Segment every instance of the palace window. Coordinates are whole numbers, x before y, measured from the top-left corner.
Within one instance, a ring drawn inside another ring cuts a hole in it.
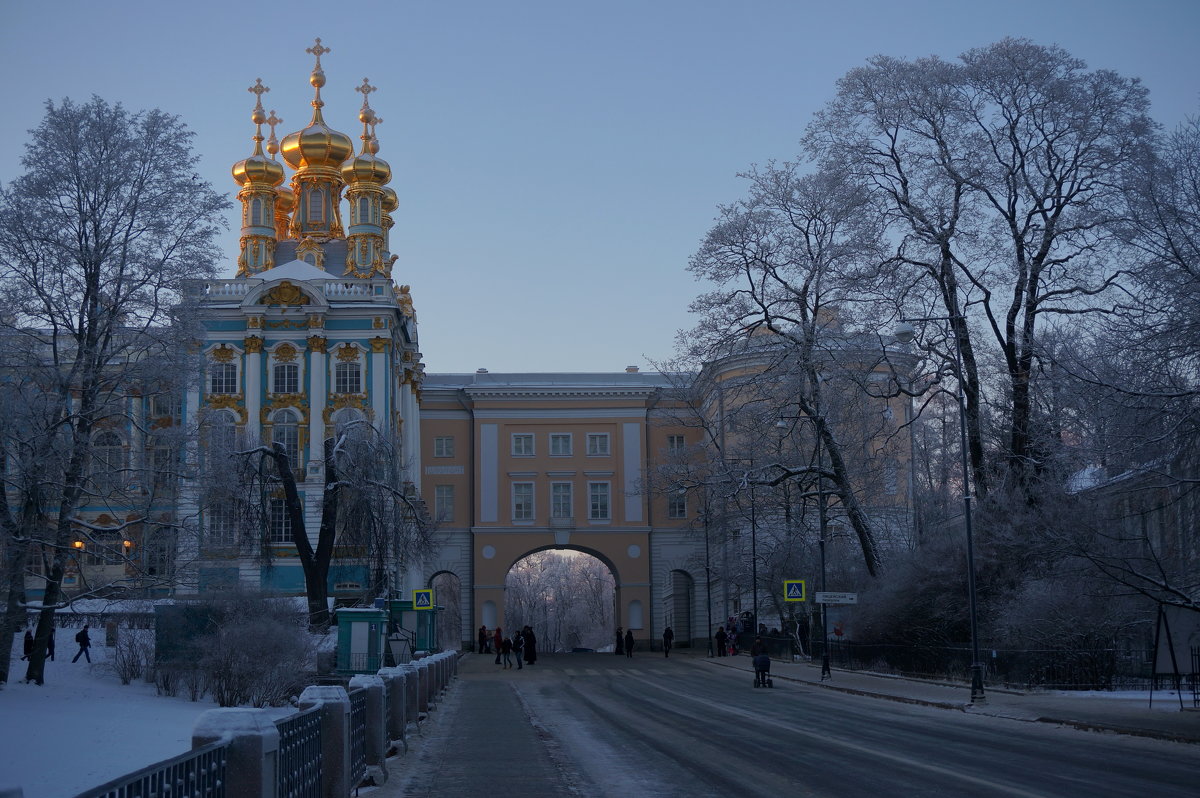
[[[606,456],[610,454],[609,437],[609,433],[589,433],[587,436],[587,452],[588,456]]]
[[[232,412],[225,410],[206,412],[203,421],[204,440],[207,447],[211,452],[225,454],[231,453],[234,449],[236,444],[236,422]]]
[[[434,438],[434,457],[443,458],[454,457],[454,438],[451,436],[440,436]]]
[[[223,363],[215,362],[209,364],[209,393],[214,394],[236,394],[238,385],[238,373],[237,365],[233,363]]]
[[[557,482],[551,484],[551,517],[555,519],[569,519],[573,517],[573,484],[568,482]]]
[[[685,447],[685,439],[683,435],[667,435],[667,447],[669,452],[681,452]]]
[[[119,435],[111,431],[101,431],[93,439],[92,449],[93,459],[92,477],[96,490],[101,493],[109,492],[124,483],[126,466],[124,445]]]
[[[668,501],[668,518],[673,519],[683,519],[687,518],[687,503],[685,495],[671,495]]]
[[[299,393],[299,366],[295,363],[286,362],[273,364],[273,392],[281,394],[292,394]]]
[[[523,456],[533,456],[535,452],[534,445],[534,435],[530,433],[512,434],[512,455],[520,457]]]
[[[268,534],[270,543],[293,543],[291,518],[287,511],[285,498],[270,498],[268,513]]]
[[[588,486],[589,492],[589,520],[608,520],[610,516],[610,485],[606,482],[589,482]]]
[[[361,365],[357,362],[338,362],[335,367],[335,393],[344,394],[357,394],[362,392]]]
[[[572,435],[569,433],[550,433],[550,452],[551,456],[570,456],[572,453]]]
[[[512,517],[514,521],[526,521],[534,519],[534,485],[530,482],[518,482],[513,484],[512,489],[513,510]]]
[[[205,514],[206,542],[209,546],[220,547],[227,547],[236,544],[236,516],[234,504],[228,501],[213,501],[208,504]]]
[[[453,522],[454,518],[454,500],[455,496],[454,485],[437,485],[435,488],[435,521],[440,522]]]
[[[272,443],[280,445],[286,454],[291,468],[296,468],[299,464],[299,415],[293,410],[286,409],[276,413],[273,420],[272,435]]]

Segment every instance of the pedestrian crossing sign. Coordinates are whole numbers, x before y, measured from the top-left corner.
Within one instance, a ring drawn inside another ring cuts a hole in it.
[[[412,591],[413,595],[413,608],[416,610],[433,610],[433,589],[416,589]]]
[[[806,593],[805,580],[784,580],[784,600],[791,602],[802,602],[806,601]]]

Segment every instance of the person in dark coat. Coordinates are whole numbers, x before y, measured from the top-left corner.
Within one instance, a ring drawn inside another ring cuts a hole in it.
[[[487,631],[486,626],[481,625],[481,626],[478,632],[478,653],[487,653],[489,637]]]
[[[634,641],[632,631],[631,629],[626,631],[624,641],[625,653],[627,658],[631,658],[633,653]]]
[[[503,669],[511,669],[512,667],[511,655],[512,651],[512,640],[506,637],[502,639],[502,650]]]
[[[23,641],[23,655],[20,660],[28,660],[32,653],[34,645],[34,638],[31,629],[26,629]]]
[[[511,641],[511,649],[515,657],[518,671],[523,668],[522,659],[524,644],[524,639],[523,632],[519,630],[513,633]]]
[[[76,634],[75,639],[80,647],[78,652],[72,660],[72,663],[76,662],[81,656],[85,657],[88,663],[91,663],[89,650],[90,644],[89,625],[86,625]]]
[[[667,626],[663,632],[663,648],[665,657],[669,657],[670,650],[673,646],[674,633],[671,627]]]
[[[624,653],[624,643],[622,627],[617,626],[616,633],[615,654],[620,655]]]
[[[719,626],[717,631],[714,636],[716,651],[716,656],[721,657],[726,656],[728,640],[728,636],[725,630],[724,626]]]
[[[55,661],[55,630],[51,628],[49,637],[47,643],[47,656],[50,661]]]
[[[535,664],[537,658],[536,641],[536,637],[531,627],[526,625],[523,630],[524,644],[524,656],[526,664],[531,665]]]
[[[502,660],[503,638],[502,632],[500,627],[497,627],[493,636],[493,642],[496,655],[495,664],[501,664]]]

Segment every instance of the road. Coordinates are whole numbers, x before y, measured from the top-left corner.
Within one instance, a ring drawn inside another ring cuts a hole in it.
[[[532,669],[502,671],[482,656],[463,659],[462,677],[433,719],[423,753],[406,758],[404,777],[389,785],[385,795],[621,796],[872,796],[1116,796],[1195,797],[1200,791],[1200,746],[1104,734],[892,702],[776,680],[774,689],[754,689],[748,672],[715,666],[701,659],[652,655],[573,654],[542,657]]]

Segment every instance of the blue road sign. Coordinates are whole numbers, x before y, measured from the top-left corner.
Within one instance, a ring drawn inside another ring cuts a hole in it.
[[[785,601],[794,602],[801,602],[806,601],[806,597],[805,580],[784,580]]]
[[[413,608],[417,610],[429,610],[433,609],[433,589],[415,589],[413,592]]]

